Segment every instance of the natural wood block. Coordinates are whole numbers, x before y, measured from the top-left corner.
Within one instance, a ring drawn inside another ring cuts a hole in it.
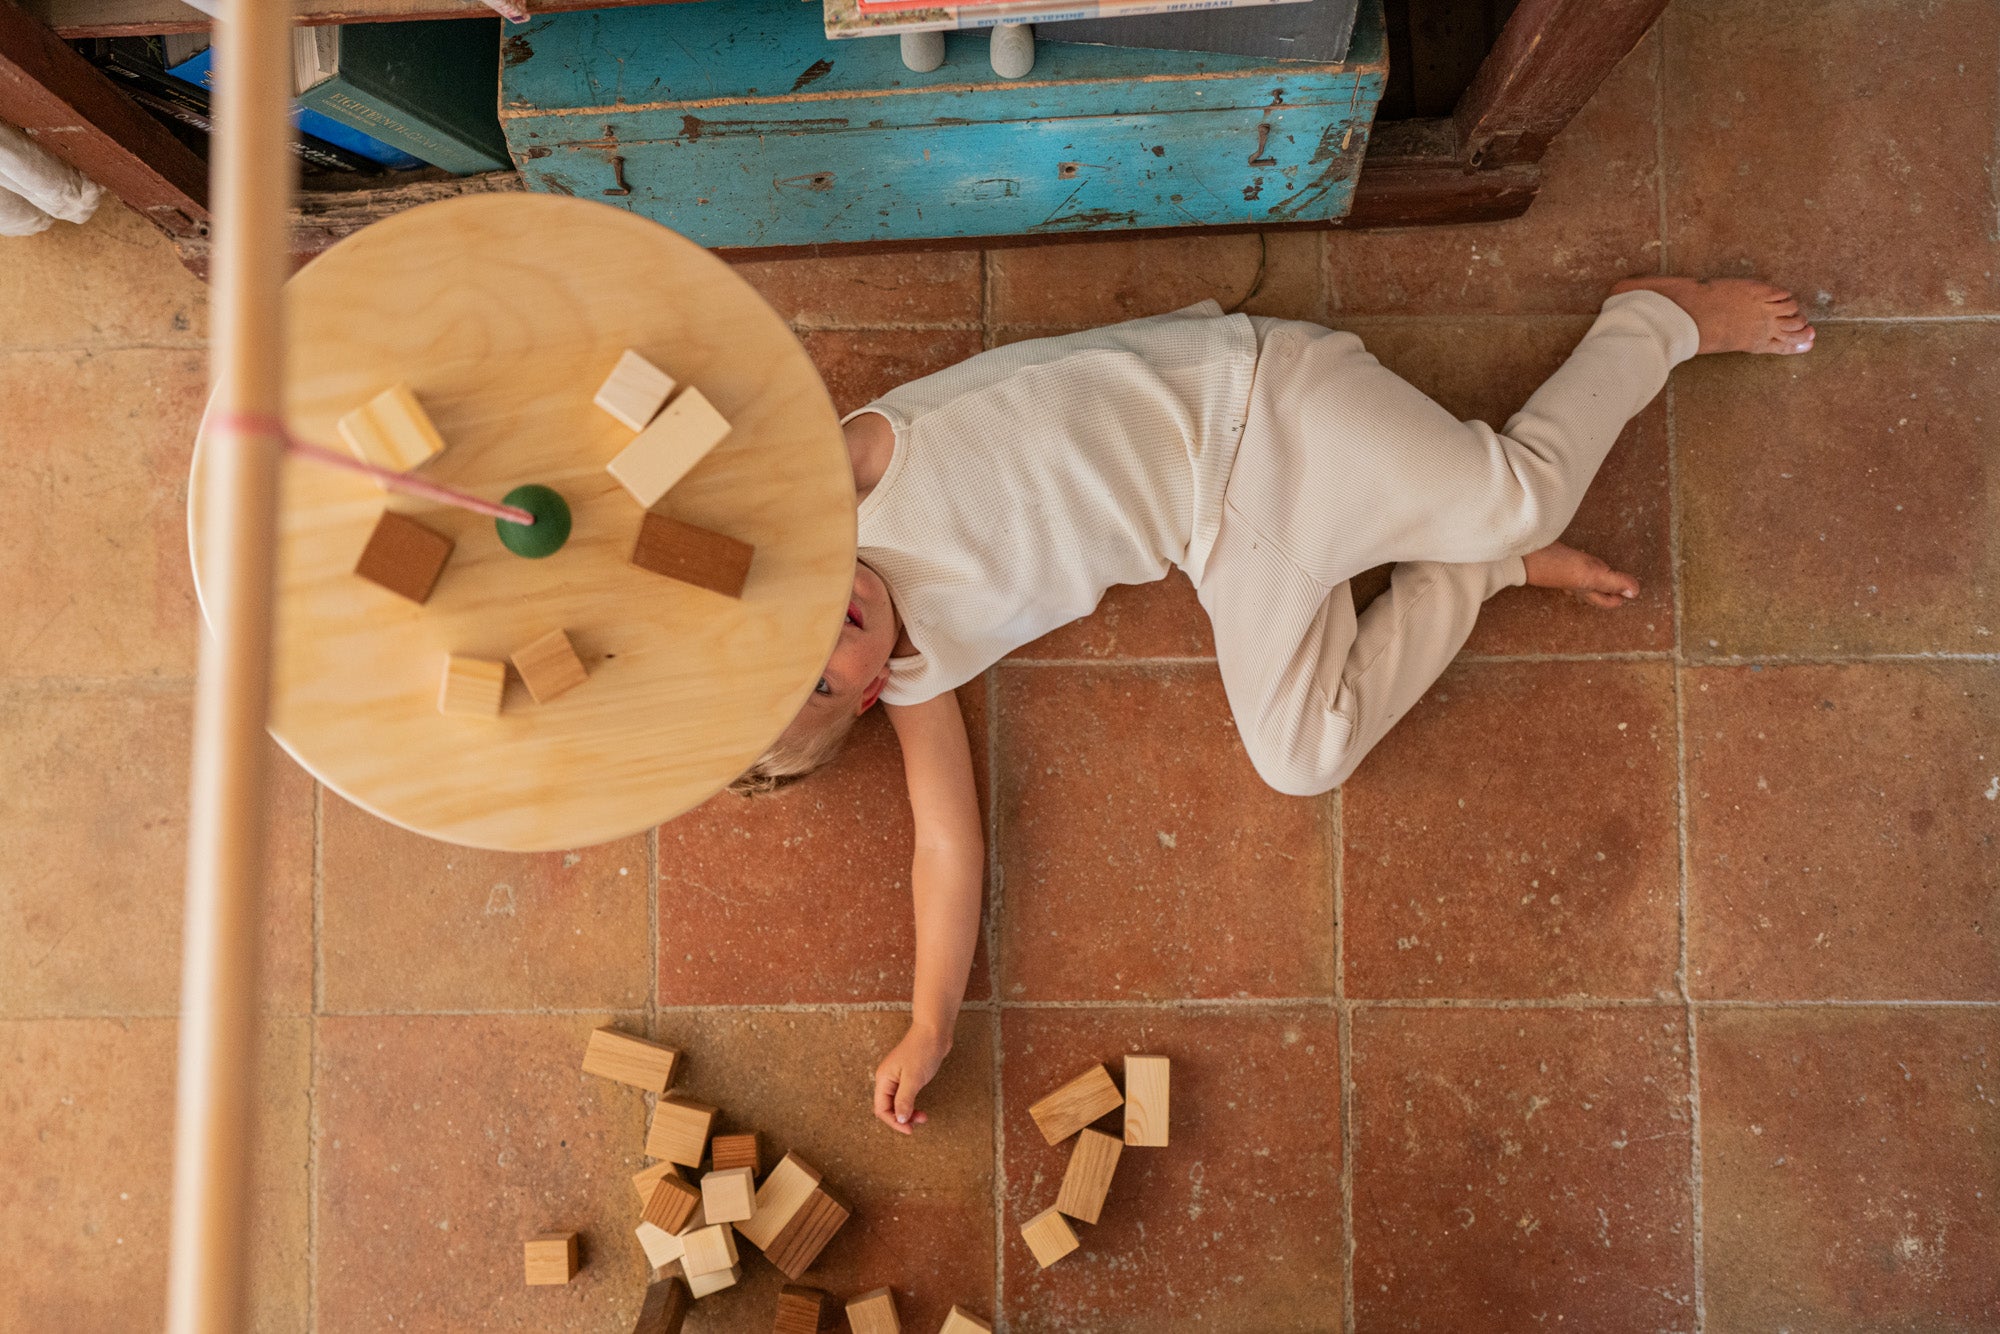
[[[683,1252],[683,1247],[681,1239],[654,1224],[642,1221],[635,1229],[635,1233],[647,1257],[649,1264],[656,1270],[679,1261]]]
[[[1062,1213],[1088,1223],[1097,1223],[1124,1145],[1119,1138],[1086,1127],[1080,1132],[1066,1171],[1055,1206]]]
[[[686,1276],[692,1297],[699,1299],[736,1284],[741,1278],[741,1265],[736,1265],[704,1274]]]
[[[700,1167],[708,1136],[718,1109],[701,1103],[667,1094],[658,1099],[644,1150],[648,1156],[695,1168]]]
[[[817,1334],[828,1321],[833,1309],[833,1302],[828,1294],[816,1288],[787,1284],[781,1288],[772,1334]]]
[[[759,1249],[767,1252],[782,1230],[819,1186],[822,1175],[794,1153],[788,1153],[767,1175],[757,1190],[752,1217],[736,1224],[737,1231]]]
[[[510,658],[536,703],[546,703],[582,683],[588,676],[565,631],[557,629],[514,651]]]
[[[657,1280],[648,1286],[633,1334],[681,1334],[687,1313],[694,1299],[686,1281],[676,1274]]]
[[[826,1245],[851,1216],[852,1210],[822,1185],[817,1186],[764,1251],[767,1259],[789,1279],[797,1280],[814,1263]]]
[[[642,1207],[651,1197],[654,1187],[662,1177],[669,1175],[681,1178],[681,1171],[678,1165],[663,1161],[651,1165],[634,1174],[632,1180],[640,1199]]]
[[[1130,1146],[1165,1147],[1169,1145],[1170,1104],[1170,1057],[1148,1055],[1127,1055],[1124,1063],[1125,1085],[1124,1089],[1125,1103],[1123,1142]]]
[[[749,1219],[754,1212],[755,1183],[754,1174],[748,1166],[709,1171],[702,1179],[700,1194],[707,1218],[714,1223],[736,1222]]]
[[[644,515],[630,562],[640,568],[734,598],[740,597],[756,549],[751,544],[683,522],[662,514],[650,512]]]
[[[643,1208],[643,1218],[669,1233],[676,1234],[683,1232],[703,1202],[705,1193],[675,1174],[661,1177]]]
[[[939,1334],[992,1334],[992,1326],[955,1305],[951,1309],[944,1324],[940,1329]]]
[[[846,1303],[845,1311],[851,1334],[900,1334],[900,1322],[891,1289],[884,1287],[865,1293]]]
[[[663,1093],[671,1086],[680,1056],[678,1050],[608,1027],[594,1030],[588,1041],[582,1067],[584,1072],[656,1093]]]
[[[680,1238],[683,1250],[680,1260],[684,1272],[691,1278],[737,1265],[739,1258],[733,1229],[726,1224],[714,1223],[683,1234]]]
[[[500,715],[505,689],[507,667],[506,663],[449,654],[442,677],[438,705],[440,712],[452,716],[492,718]]]
[[[718,1171],[747,1166],[753,1174],[761,1170],[760,1155],[760,1137],[755,1131],[715,1136],[710,1143],[711,1168]]]
[[[1057,1144],[1106,1113],[1120,1106],[1123,1100],[1107,1069],[1099,1063],[1030,1106],[1029,1113],[1050,1146]]]
[[[578,1240],[576,1232],[543,1234],[524,1242],[525,1281],[529,1285],[559,1285],[568,1283],[578,1270]]]
[[[1079,1243],[1068,1223],[1056,1209],[1052,1207],[1035,1216],[1022,1226],[1021,1233],[1040,1267],[1047,1268],[1077,1248]]]
[[[643,431],[658,413],[676,385],[674,379],[631,350],[626,350],[593,398],[595,404],[635,432]]]
[[[444,449],[446,445],[408,385],[399,383],[338,419],[335,428],[352,453],[362,462],[397,472],[410,472]]]
[[[641,507],[649,509],[676,483],[729,434],[730,425],[697,388],[690,386],[645,427],[638,436],[607,465],[607,469],[628,491]]]
[[[398,512],[385,509],[356,563],[353,573],[420,605],[428,600],[455,544],[453,540]]]

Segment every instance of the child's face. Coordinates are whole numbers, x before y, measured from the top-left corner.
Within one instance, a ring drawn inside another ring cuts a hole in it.
[[[858,561],[846,619],[827,665],[798,720],[829,719],[839,714],[861,714],[875,702],[888,679],[888,663],[899,632],[890,594],[880,576]]]

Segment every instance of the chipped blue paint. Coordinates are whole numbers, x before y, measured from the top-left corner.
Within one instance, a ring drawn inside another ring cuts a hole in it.
[[[501,97],[503,127],[530,187],[604,199],[658,220],[711,247],[761,247],[1329,219],[1345,213],[1385,74],[1380,3],[1364,3],[1348,62],[1331,65],[1038,42],[1036,68],[1022,81],[993,76],[981,34],[948,35],[946,65],[926,75],[907,70],[890,39],[830,43],[820,34],[816,7],[796,0],[704,0],[700,2],[539,16],[509,43]]]

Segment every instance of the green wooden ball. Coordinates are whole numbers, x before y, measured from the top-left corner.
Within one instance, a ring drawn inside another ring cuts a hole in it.
[[[566,543],[571,531],[571,512],[565,500],[559,493],[545,486],[530,484],[514,488],[503,499],[503,504],[525,510],[534,515],[536,522],[531,525],[522,525],[503,519],[495,519],[495,527],[502,544],[510,551],[525,558],[538,559],[552,555]]]

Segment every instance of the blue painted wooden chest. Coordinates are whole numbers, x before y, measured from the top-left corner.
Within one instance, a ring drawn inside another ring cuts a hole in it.
[[[543,15],[505,43],[501,120],[530,188],[619,203],[712,247],[768,247],[1327,220],[1346,213],[1387,68],[1380,0],[1364,2],[1346,61],[1332,64],[1038,41],[1034,70],[1012,83],[992,74],[982,33],[948,35],[946,64],[924,75],[903,67],[895,40],[826,41],[817,4],[791,0],[704,0],[700,2]]]

